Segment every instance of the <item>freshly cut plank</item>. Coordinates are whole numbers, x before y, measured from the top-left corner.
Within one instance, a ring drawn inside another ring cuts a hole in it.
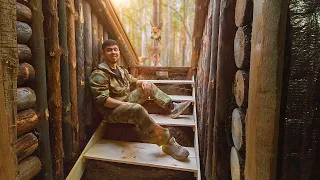
[[[245,149],[245,113],[239,108],[237,108],[233,110],[232,117],[232,130],[231,128],[233,142],[235,147],[238,151],[241,151]]]
[[[196,160],[195,155],[194,148],[186,147],[190,153],[187,161],[178,161],[163,152],[160,147],[154,144],[141,143],[131,142],[113,141],[105,140],[101,140],[85,153],[84,157],[90,159],[106,161],[121,163],[146,166],[161,168],[177,170],[193,172],[197,172]]]
[[[169,118],[171,117],[167,115],[154,114],[150,114],[151,118],[155,120],[157,124],[162,125],[179,126],[183,126],[194,127],[195,125],[195,123],[192,115],[181,115],[176,119]]]
[[[142,80],[140,81],[145,81],[150,82],[156,84],[194,84],[192,80]]]
[[[170,98],[174,101],[180,102],[185,101],[190,101],[194,102],[194,97],[190,96],[176,95],[169,95]]]
[[[234,94],[236,102],[239,107],[246,107],[248,102],[248,97],[249,81],[249,77],[248,73],[242,70],[238,70],[236,73],[234,81]]]
[[[230,157],[231,179],[234,180],[244,180],[244,161],[243,159],[238,152],[235,147],[232,147],[231,150]]]

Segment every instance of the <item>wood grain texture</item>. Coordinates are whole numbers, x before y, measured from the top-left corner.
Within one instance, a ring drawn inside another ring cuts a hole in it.
[[[41,170],[41,162],[39,158],[35,156],[31,156],[27,158],[26,158],[22,161],[19,164],[20,176],[20,180],[29,180],[36,176]]]
[[[34,69],[30,64],[26,63],[21,63],[19,65],[19,69],[18,80],[17,82],[18,86],[24,85],[26,83],[33,81],[35,78],[35,71]]]
[[[25,110],[31,108],[35,105],[36,101],[36,95],[34,91],[30,88],[26,87],[22,87],[24,88],[18,88],[17,91],[17,110]]]
[[[236,35],[234,41],[234,54],[235,62],[236,66],[240,69],[245,69],[245,70],[249,68],[250,60],[251,42],[251,26],[247,26],[245,27],[239,27],[236,33]]]
[[[84,157],[90,159],[130,164],[163,168],[179,170],[184,171],[196,172],[197,170],[194,148],[186,147],[190,153],[187,161],[178,161],[174,159],[170,156],[165,154],[157,145],[144,143],[126,142],[117,141],[101,140],[94,145],[90,150],[85,153]]]
[[[235,13],[235,23],[237,27],[241,27],[246,25],[251,24],[252,18],[252,12],[253,4],[253,0],[237,0],[236,4]]]
[[[27,24],[23,22],[17,21],[16,23],[17,39],[18,43],[27,43],[30,38],[32,34],[32,30],[30,26]]]
[[[232,115],[232,130],[231,128],[232,133],[232,137],[235,148],[239,151],[244,151],[245,149],[245,142],[246,144],[245,137],[245,114],[242,109],[238,108],[237,108],[233,110]]]
[[[240,155],[236,149],[237,148],[233,147],[231,148],[230,159],[231,177],[232,180],[244,180],[244,160]]]
[[[248,101],[249,80],[249,74],[246,72],[242,70],[238,70],[235,75],[234,82],[233,92],[235,97],[236,102],[239,107],[247,107]]]
[[[27,110],[26,110],[18,112],[17,117],[17,135],[20,136],[22,135],[30,132],[36,128],[38,121],[38,116],[34,110],[33,109],[29,109]]]
[[[29,23],[31,22],[32,17],[32,13],[31,11],[27,6],[20,3],[17,3],[17,20],[22,22]]]
[[[279,120],[282,85],[282,74],[284,55],[284,50],[286,26],[286,21],[288,4],[288,0],[258,0],[254,2],[253,17],[251,55],[251,59],[255,59],[250,63],[249,96],[248,105],[246,135],[247,139],[246,148],[246,160],[245,175],[246,179],[256,179],[263,180],[276,179],[276,173],[278,140]]]
[[[25,62],[30,62],[30,60],[32,56],[31,49],[26,45],[22,44],[18,44],[18,58],[20,63]]]

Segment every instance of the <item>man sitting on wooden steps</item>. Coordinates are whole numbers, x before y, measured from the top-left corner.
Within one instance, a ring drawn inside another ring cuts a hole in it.
[[[138,128],[151,136],[152,142],[162,147],[163,152],[167,153],[177,160],[185,160],[189,155],[188,150],[177,143],[174,137],[171,137],[169,130],[158,125],[149,115],[146,109],[141,104],[145,102],[150,97],[161,107],[167,109],[171,112],[171,118],[176,118],[187,109],[191,102],[189,101],[178,103],[172,102],[171,98],[153,84],[144,81],[140,81],[135,78],[125,69],[118,66],[117,63],[120,58],[120,53],[118,44],[115,40],[109,39],[103,43],[102,48],[105,59],[103,63],[99,64],[97,68],[91,74],[89,79],[91,90],[97,106],[98,110],[108,122],[115,123],[134,123]],[[135,88],[135,90],[130,91]]]

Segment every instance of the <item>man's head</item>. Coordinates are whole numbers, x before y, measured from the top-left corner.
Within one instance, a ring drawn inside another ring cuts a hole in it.
[[[112,39],[109,39],[105,41],[104,42],[102,45],[103,54],[107,63],[109,63],[113,64],[117,63],[120,58],[120,52],[117,41],[116,41]]]

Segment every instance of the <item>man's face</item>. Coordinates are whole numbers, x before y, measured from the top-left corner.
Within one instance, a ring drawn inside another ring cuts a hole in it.
[[[119,49],[117,45],[112,45],[105,47],[104,50],[103,50],[106,61],[110,63],[117,63],[117,62],[120,58],[120,53]]]

